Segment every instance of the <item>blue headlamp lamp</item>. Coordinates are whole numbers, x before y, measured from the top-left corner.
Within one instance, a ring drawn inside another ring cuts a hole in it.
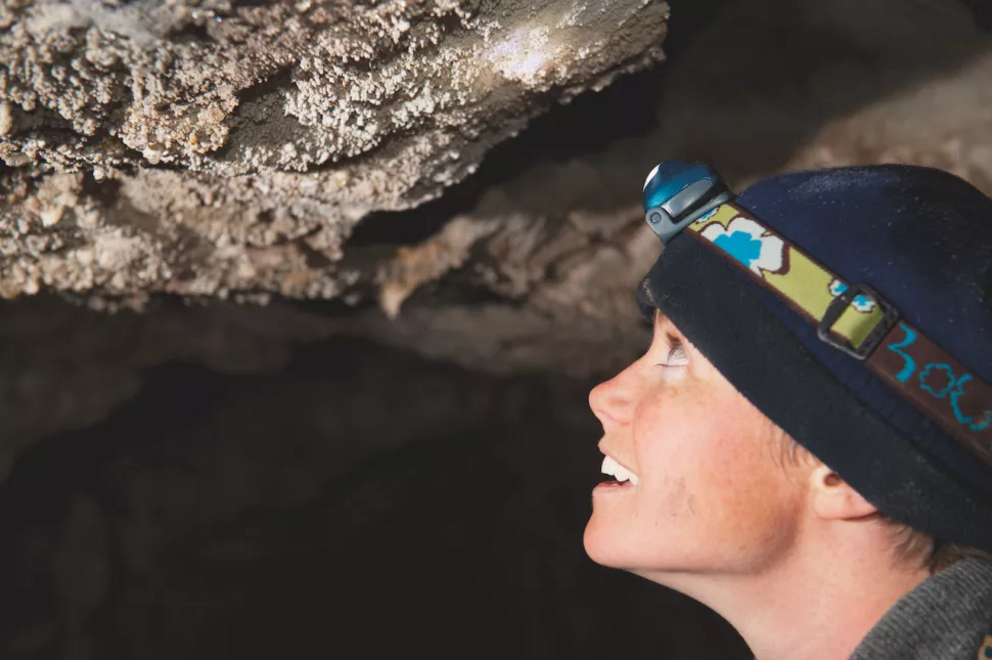
[[[689,161],[673,160],[658,164],[649,174],[643,187],[643,197],[647,223],[665,245],[692,222],[721,205],[732,200],[734,196],[713,170],[704,164]]]

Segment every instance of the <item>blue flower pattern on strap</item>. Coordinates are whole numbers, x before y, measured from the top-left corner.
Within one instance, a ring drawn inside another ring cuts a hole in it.
[[[752,264],[760,258],[762,242],[744,231],[735,231],[735,232],[719,236],[712,242],[747,267],[750,268]]]
[[[855,296],[852,302],[855,309],[862,312],[870,312],[874,307],[874,301],[870,298],[862,294]],[[830,291],[835,297],[841,295],[848,289],[849,286],[835,279],[830,286]]]
[[[949,365],[938,363],[930,363],[919,373],[920,388],[928,392],[933,396],[939,399],[944,398],[949,392],[953,390],[957,383],[957,379],[953,371]],[[943,372],[947,381],[945,387],[941,388],[940,391],[935,391],[928,382],[930,375],[933,370],[937,370]]]
[[[960,398],[967,395],[963,386],[975,378],[969,373],[956,374],[950,365],[942,363],[928,363],[917,373],[919,388],[938,400],[949,396],[949,403],[954,416],[959,423],[973,431],[980,432],[992,427],[992,410],[986,410],[978,417],[966,415],[960,407]],[[917,363],[903,348],[907,348],[916,342],[918,336],[905,324],[899,322],[898,326],[905,333],[902,341],[889,344],[886,348],[904,358],[904,367],[895,378],[906,383],[912,375],[917,372]],[[934,371],[941,371],[949,382],[938,390],[933,389],[928,380]],[[992,451],[992,445],[987,447]]]
[[[889,350],[901,356],[904,360],[904,368],[895,376],[898,380],[905,383],[912,375],[916,370],[916,363],[913,357],[900,349],[910,346],[916,342],[918,336],[909,327],[904,324],[900,323],[899,326],[905,333],[905,337],[903,341],[891,344],[886,348]]]
[[[717,206],[710,210],[705,213],[693,222],[701,223],[707,220],[713,216],[719,211],[721,207]]]
[[[974,417],[964,415],[960,409],[958,401],[960,397],[965,395],[963,388],[964,383],[974,379],[971,374],[964,374],[957,379],[955,390],[951,392],[950,401],[953,410],[956,417],[960,423],[968,425],[971,430],[976,431],[982,431],[988,428],[992,423],[992,411],[988,410],[984,411],[984,416],[976,422]]]

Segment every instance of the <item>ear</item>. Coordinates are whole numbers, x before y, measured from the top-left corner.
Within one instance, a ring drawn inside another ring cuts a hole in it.
[[[810,476],[810,499],[813,509],[820,518],[826,520],[852,520],[864,518],[877,514],[878,510],[828,466],[821,464],[814,469]]]

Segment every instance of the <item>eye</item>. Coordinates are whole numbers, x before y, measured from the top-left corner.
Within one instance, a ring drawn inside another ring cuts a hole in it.
[[[669,335],[667,338],[669,349],[665,362],[658,366],[673,367],[679,367],[688,365],[688,355],[682,342],[679,338]]]

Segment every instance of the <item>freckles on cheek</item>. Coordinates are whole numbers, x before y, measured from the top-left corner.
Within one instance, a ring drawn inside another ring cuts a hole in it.
[[[700,484],[700,460],[706,460],[699,450],[705,446],[706,435],[700,423],[707,413],[690,397],[683,396],[685,389],[673,384],[666,384],[665,388],[660,388],[640,412],[634,436],[638,463],[646,487],[645,502],[656,524],[665,525],[663,521],[695,515],[704,496],[697,494]]]
[[[703,478],[711,487],[708,503],[712,508],[711,514],[730,537],[744,539],[758,538],[769,532],[768,526],[776,521],[784,493],[777,473],[778,467],[765,449],[765,440],[758,425],[749,423],[745,416],[737,427],[733,425],[733,418],[720,422],[719,436],[722,445],[708,465],[706,474]]]
[[[671,385],[656,385],[654,389],[641,399],[636,409],[634,419],[634,429],[643,442],[656,442],[663,441],[665,437],[677,432],[684,423],[686,418],[684,414],[686,402],[679,400],[679,387]]]

